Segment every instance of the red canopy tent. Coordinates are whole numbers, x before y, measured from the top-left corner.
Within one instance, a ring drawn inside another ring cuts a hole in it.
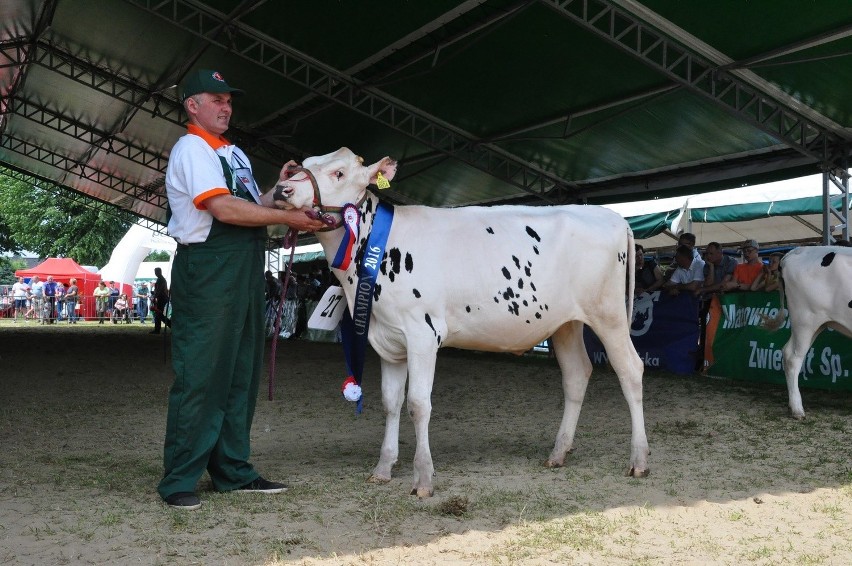
[[[27,281],[34,276],[38,276],[44,282],[48,276],[53,276],[54,280],[68,286],[72,277],[77,279],[77,283],[81,297],[79,315],[83,317],[95,315],[93,292],[100,280],[100,275],[87,270],[69,258],[49,258],[40,264],[30,269],[20,269],[15,272],[16,277],[24,277]]]

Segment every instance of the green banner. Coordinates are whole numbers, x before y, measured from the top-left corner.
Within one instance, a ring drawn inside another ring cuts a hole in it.
[[[782,349],[790,337],[790,322],[788,317],[784,326],[775,332],[771,332],[761,327],[761,315],[776,316],[779,306],[778,292],[744,292],[720,295],[711,308],[707,340],[713,363],[708,370],[708,375],[733,379],[781,384],[785,384]],[[837,331],[825,330],[817,337],[805,358],[799,377],[799,387],[827,389],[852,390],[852,380],[849,373],[852,368],[852,341]]]

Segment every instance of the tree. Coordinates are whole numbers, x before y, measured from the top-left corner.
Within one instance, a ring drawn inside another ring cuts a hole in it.
[[[24,269],[26,266],[26,262],[19,260],[15,260],[5,257],[0,257],[0,285],[11,285],[16,282],[15,271],[19,269]]]
[[[170,260],[170,256],[168,252],[160,250],[155,250],[150,253],[142,262],[165,262]]]
[[[63,195],[62,191],[54,187],[46,187],[39,181],[33,179],[32,183],[26,183],[3,174],[4,170],[0,167],[0,248],[7,250],[27,249],[43,257],[71,257],[81,264],[100,266],[106,264],[113,249],[127,231],[134,218],[130,213],[105,207],[89,207],[77,198]]]

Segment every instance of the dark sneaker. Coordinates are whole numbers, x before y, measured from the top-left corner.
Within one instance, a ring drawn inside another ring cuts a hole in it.
[[[288,486],[282,483],[269,481],[259,476],[257,479],[239,488],[235,491],[239,492],[250,493],[256,492],[260,493],[275,494],[283,492],[287,490]]]
[[[195,510],[201,508],[201,502],[195,493],[189,492],[177,492],[164,499],[165,503],[170,507],[183,510]]]

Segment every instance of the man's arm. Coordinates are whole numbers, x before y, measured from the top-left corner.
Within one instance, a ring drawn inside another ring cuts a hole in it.
[[[204,201],[204,205],[213,216],[221,222],[240,226],[255,227],[283,224],[300,231],[314,231],[326,226],[323,222],[310,218],[306,213],[306,209],[297,209],[285,210],[265,207],[228,195],[221,194],[209,198]]]

